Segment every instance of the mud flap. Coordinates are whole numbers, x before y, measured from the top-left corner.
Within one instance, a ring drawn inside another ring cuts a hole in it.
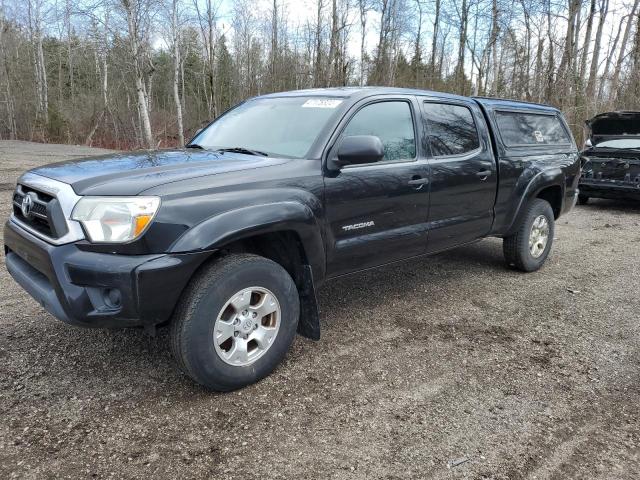
[[[302,271],[302,284],[300,290],[300,317],[297,329],[297,333],[312,340],[320,340],[320,321],[312,270],[310,265],[304,265]]]

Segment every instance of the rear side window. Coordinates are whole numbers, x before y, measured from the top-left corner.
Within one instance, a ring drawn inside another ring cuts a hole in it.
[[[506,146],[531,145],[562,145],[571,143],[570,137],[559,118],[554,115],[531,114],[527,113],[511,112],[496,112],[497,123],[502,139]]]
[[[415,133],[411,109],[408,103],[403,101],[386,101],[368,105],[359,110],[349,122],[343,133],[343,136],[370,135],[379,137],[384,147],[384,156],[382,161],[394,161],[413,160],[416,155]]]
[[[465,106],[426,102],[424,108],[428,129],[428,137],[432,153],[435,157],[457,155],[463,155],[478,149],[480,145],[478,134],[471,110]]]

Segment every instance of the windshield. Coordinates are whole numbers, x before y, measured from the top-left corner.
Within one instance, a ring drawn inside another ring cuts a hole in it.
[[[627,149],[636,149],[640,148],[640,138],[629,138],[627,139],[616,139],[606,140],[598,143],[595,145],[599,148],[604,148]]]
[[[252,99],[226,113],[195,137],[191,144],[210,149],[252,150],[272,156],[279,156],[304,159],[323,128],[335,113],[342,100],[338,99],[303,97],[282,98]]]

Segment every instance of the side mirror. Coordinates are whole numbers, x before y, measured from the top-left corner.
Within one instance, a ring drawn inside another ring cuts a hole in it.
[[[353,165],[373,163],[380,161],[384,156],[384,147],[379,137],[367,135],[360,135],[356,136],[347,136],[343,138],[338,147],[337,154],[330,159],[330,168],[337,170],[347,165]]]
[[[593,146],[592,141],[589,137],[584,143],[584,148],[591,148]]]

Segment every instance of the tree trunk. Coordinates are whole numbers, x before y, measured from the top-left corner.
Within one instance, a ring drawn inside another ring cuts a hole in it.
[[[549,50],[546,73],[545,89],[545,98],[551,99],[555,88],[555,77],[554,73],[555,65],[555,61],[554,38],[552,32],[552,18],[550,2],[547,5],[546,15],[547,23],[547,33],[549,46]]]
[[[613,100],[617,99],[620,89],[618,84],[623,63],[624,64],[626,47],[629,40],[631,29],[638,5],[640,4],[640,0],[635,0],[625,29],[620,49],[620,51],[614,71],[612,79],[612,89],[614,93]]]
[[[72,113],[75,108],[75,88],[74,69],[72,51],[72,35],[71,20],[72,8],[70,0],[66,0],[65,7],[65,20],[67,31],[67,57],[69,73],[70,100]]]
[[[279,30],[278,21],[278,7],[277,0],[273,0],[272,21],[271,41],[270,64],[270,80],[272,91],[278,91],[278,79],[277,77],[279,70],[277,65],[278,61],[278,28]]]
[[[499,12],[497,0],[493,0],[492,7],[492,25],[490,39],[491,54],[493,65],[492,64],[493,76],[493,80],[491,88],[491,96],[497,96],[499,83],[500,79],[498,73],[498,63],[497,42],[499,31]]]
[[[420,80],[420,74],[422,63],[421,37],[422,31],[423,8],[421,0],[416,0],[416,5],[418,9],[418,28],[416,34],[414,49],[413,68],[413,77],[414,86],[418,88],[421,84]]]
[[[522,84],[524,91],[524,96],[525,100],[530,101],[531,99],[531,48],[532,39],[531,18],[530,12],[524,1],[523,4],[524,18],[526,31],[525,46],[525,58],[522,66],[523,70],[523,80]]]
[[[437,53],[437,43],[439,32],[440,15],[441,5],[441,0],[435,0],[433,29],[432,46],[430,64],[430,69],[433,73],[435,70],[436,61]]]
[[[16,120],[15,116],[14,99],[11,87],[11,81],[7,64],[7,52],[6,52],[2,37],[5,28],[4,9],[4,1],[0,6],[0,60],[2,68],[0,71],[0,84],[4,84],[5,94],[5,101],[7,112],[7,121],[9,129],[9,139],[12,140],[16,139],[17,135]]]
[[[338,25],[337,2],[336,0],[332,0],[331,26],[328,65],[327,77],[324,82],[325,86],[333,86],[337,73],[338,39]]]
[[[587,86],[586,92],[588,100],[597,100],[593,99],[595,92],[595,87],[599,65],[599,59],[603,30],[609,7],[609,0],[601,0],[599,15],[600,15],[595,39],[593,54],[591,61]]]
[[[594,19],[596,11],[596,0],[591,0],[590,8],[588,17],[587,22],[587,27],[581,57],[579,71],[579,77],[582,81],[586,72],[586,67],[588,55],[590,47],[593,24]]]
[[[205,88],[209,118],[215,118],[217,115],[216,105],[217,100],[215,80],[215,41],[216,11],[211,0],[206,0],[206,18],[201,13],[198,0],[194,0],[193,4],[195,8],[205,49],[206,57],[206,75],[208,82],[208,88]],[[205,86],[207,84],[205,79]]]
[[[108,105],[108,35],[109,33],[108,28],[108,24],[109,18],[108,13],[105,13],[105,22],[104,39],[103,37],[104,44],[102,47],[103,50],[101,55],[102,65],[102,96],[104,109],[106,110],[109,108]]]
[[[365,48],[366,30],[366,17],[368,9],[367,8],[366,0],[358,0],[359,15],[360,21],[361,32],[360,43],[360,75],[359,86],[365,86],[364,75],[365,71],[365,67],[364,63],[366,54]]]
[[[624,18],[620,23],[610,51],[608,53],[607,58],[603,72],[602,79],[599,86],[598,93],[598,99],[601,101],[604,93],[604,88],[608,78],[609,74],[610,67],[612,63],[613,56],[616,50],[624,24]]]
[[[141,139],[146,147],[150,149],[154,148],[155,144],[152,132],[149,112],[149,108],[146,88],[144,80],[144,73],[141,66],[142,60],[140,52],[139,37],[138,13],[135,9],[130,0],[121,0],[126,13],[131,54],[134,65],[135,89],[136,89],[137,103],[140,121]]]
[[[541,35],[538,40],[538,43],[536,55],[536,62],[534,78],[534,88],[537,93],[537,100],[538,102],[542,101],[543,89],[543,61],[544,43],[544,39]]]
[[[456,85],[457,92],[461,94],[465,93],[465,87],[464,83],[465,78],[464,71],[467,36],[468,24],[468,0],[462,0],[460,16],[459,41],[458,42],[458,57],[457,64],[455,69]]]
[[[562,105],[566,102],[572,82],[571,82],[575,59],[575,38],[577,25],[576,24],[580,7],[581,0],[568,0],[568,6],[569,10],[568,17],[568,22],[563,51],[557,77],[560,84],[560,90],[559,95],[556,95],[558,103]]]
[[[183,146],[185,142],[184,137],[182,107],[179,91],[180,75],[180,56],[178,14],[177,10],[178,6],[178,0],[172,0],[171,24],[173,47],[173,94],[176,111],[177,126],[178,132],[178,141],[180,146]]]
[[[322,11],[324,7],[324,3],[323,0],[317,0],[316,22],[314,38],[314,52],[313,75],[313,87],[320,87],[322,80]]]
[[[632,67],[630,81],[630,94],[636,99],[640,97],[640,13],[637,13],[636,29],[633,47],[631,55],[631,63]]]
[[[37,113],[36,117],[42,119],[45,126],[48,124],[48,91],[46,70],[42,42],[42,21],[41,0],[28,0],[27,5],[29,29],[30,37],[33,48],[34,69],[36,76],[35,80],[38,103],[37,104]]]

